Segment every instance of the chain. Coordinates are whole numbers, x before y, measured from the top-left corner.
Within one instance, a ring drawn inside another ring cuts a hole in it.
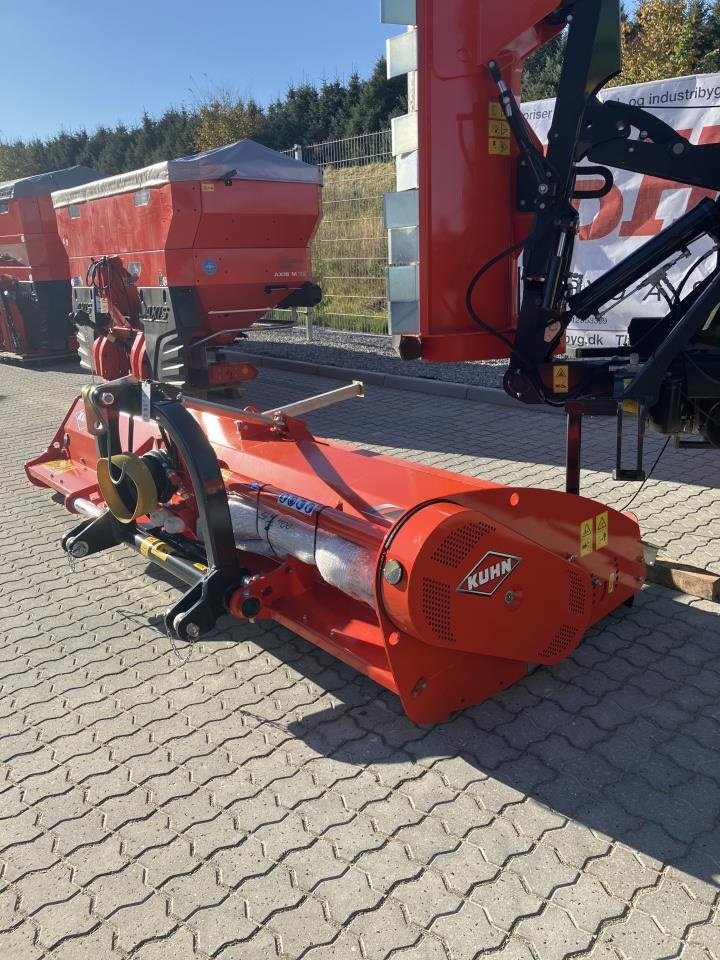
[[[191,642],[188,643],[188,654],[184,657],[181,655],[176,643],[174,631],[170,629],[165,622],[165,632],[168,639],[169,639],[174,653],[180,662],[180,666],[184,666],[188,664],[192,656],[194,644]]]

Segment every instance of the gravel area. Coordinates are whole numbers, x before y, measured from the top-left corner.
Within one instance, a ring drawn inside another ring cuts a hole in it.
[[[396,355],[389,337],[374,335],[349,333],[317,327],[313,329],[313,341],[307,343],[305,327],[300,326],[278,329],[251,328],[249,339],[242,343],[243,350],[250,354],[258,354],[342,368],[376,371],[381,373],[497,388],[501,388],[506,362],[456,363],[431,364],[420,361],[401,361]]]

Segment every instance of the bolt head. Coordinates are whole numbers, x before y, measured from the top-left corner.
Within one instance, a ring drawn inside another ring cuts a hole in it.
[[[100,397],[100,402],[105,406],[112,406],[115,401],[114,393],[108,392],[103,392]]]
[[[505,603],[509,605],[515,601],[515,595],[514,591],[510,590],[505,593]]]
[[[393,586],[397,586],[401,581],[404,574],[404,570],[401,564],[396,559],[390,559],[384,564],[383,575],[386,582]]]
[[[538,185],[538,193],[542,195],[546,195],[549,191],[549,187],[547,183],[542,183]]]
[[[186,628],[186,634],[189,638],[194,640],[198,638],[200,634],[200,629],[198,625],[194,623],[189,623]]]
[[[91,552],[87,542],[80,540],[73,543],[69,550],[71,556],[76,559],[80,559],[86,557]]]

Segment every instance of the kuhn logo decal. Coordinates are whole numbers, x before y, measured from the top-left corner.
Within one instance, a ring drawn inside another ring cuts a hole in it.
[[[462,580],[457,588],[457,592],[482,596],[492,596],[519,565],[523,561],[520,557],[494,552],[488,552]]]

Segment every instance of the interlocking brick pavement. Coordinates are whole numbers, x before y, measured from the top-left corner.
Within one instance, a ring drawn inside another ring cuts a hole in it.
[[[0,957],[15,960],[177,959],[437,960],[590,958],[594,960],[720,960],[720,626],[717,606],[652,588],[594,629],[573,657],[552,669],[538,669],[505,693],[434,728],[413,727],[390,695],[303,641],[272,625],[240,626],[227,621],[181,665],[159,627],[161,613],[178,592],[140,558],[119,549],[69,568],[57,544],[70,518],[47,494],[26,484],[21,462],[44,448],[85,376],[74,371],[0,369],[0,467],[2,590],[0,644]],[[315,413],[308,419],[317,433],[499,481],[562,488],[563,420],[546,414],[373,388],[366,399]],[[647,537],[677,558],[720,571],[720,456],[669,448],[634,504]],[[627,503],[637,487],[609,480],[614,439],[608,422],[585,426],[583,492],[618,507]],[[325,381],[266,370],[252,389],[252,401],[265,408],[326,389]],[[652,460],[664,441],[649,437]]]

